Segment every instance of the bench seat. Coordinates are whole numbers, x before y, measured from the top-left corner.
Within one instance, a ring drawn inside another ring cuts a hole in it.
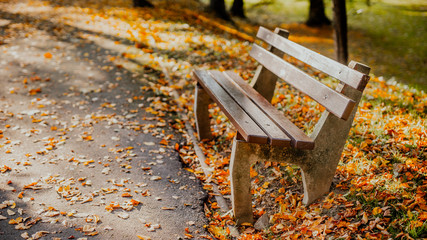
[[[295,125],[273,106],[238,75],[232,71],[221,72],[214,70],[195,70],[194,75],[197,81],[215,102],[220,106],[224,113],[238,130],[246,142],[262,144],[269,144],[273,146],[292,147],[299,149],[314,149],[314,141]]]

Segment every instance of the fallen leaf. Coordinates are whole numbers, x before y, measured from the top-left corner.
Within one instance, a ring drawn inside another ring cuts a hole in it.
[[[52,58],[52,54],[50,52],[46,52],[44,55],[44,57],[48,59]]]
[[[177,208],[173,207],[163,207],[160,209],[165,210],[174,210]]]
[[[137,235],[138,239],[145,240],[151,240],[151,238],[146,236]]]
[[[23,218],[21,217],[19,217],[15,219],[11,219],[9,222],[10,225],[15,225],[23,222]]]
[[[368,222],[368,218],[366,212],[363,213],[362,222],[363,224],[367,224]]]
[[[118,212],[118,217],[122,218],[123,219],[128,219],[130,215],[128,213],[124,212],[120,212],[119,214]]]
[[[128,192],[123,193],[121,196],[124,197],[132,197],[132,195]]]
[[[110,172],[111,171],[110,167],[108,167],[104,168],[101,172],[103,174],[108,175]]]
[[[37,93],[41,93],[41,88],[38,88],[34,89],[30,89],[29,92],[30,95],[36,95]],[[34,118],[33,120],[35,120]]]
[[[381,213],[382,211],[382,209],[378,207],[375,207],[372,212],[373,215],[376,215]]]
[[[6,171],[10,171],[13,170],[9,167],[5,165],[1,166],[0,167],[0,172],[3,173],[8,172]]]
[[[32,236],[33,239],[38,239],[50,233],[47,231],[39,231],[34,234]]]
[[[25,239],[26,239],[30,238],[29,234],[27,233],[29,232],[25,232],[21,234],[21,237]]]
[[[185,224],[192,226],[196,224],[195,223],[194,221],[189,221]]]
[[[95,231],[96,228],[93,226],[88,225],[84,225],[82,229],[82,231],[86,233]]]

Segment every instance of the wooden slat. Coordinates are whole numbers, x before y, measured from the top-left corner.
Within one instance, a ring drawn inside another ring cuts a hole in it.
[[[273,98],[276,85],[278,78],[276,75],[261,65],[259,65],[250,84],[254,89],[269,101]],[[283,58],[284,54],[282,51],[272,46],[270,46],[266,49],[281,58]],[[289,36],[289,32],[280,28],[276,28],[274,33],[282,37],[286,38]]]
[[[300,129],[296,126],[288,119],[267,100],[260,94],[248,84],[237,74],[232,71],[227,71],[223,73],[225,76],[235,82],[247,95],[254,103],[258,105],[261,110],[266,114],[291,138],[291,144],[294,148],[301,149],[314,149],[314,141],[310,138]]]
[[[238,130],[242,135],[247,142],[257,143],[264,144],[268,142],[268,136],[264,132],[248,115],[229,95],[205,70],[194,70],[194,76],[204,89],[211,97],[222,109],[224,113]]]
[[[360,91],[364,89],[369,80],[369,76],[359,72],[333,60],[293,42],[274,33],[265,28],[261,27],[260,28],[257,34],[257,37],[263,40],[270,45],[273,46],[289,55],[294,57],[323,72]]]
[[[224,76],[222,72],[213,70],[208,72],[242,108],[258,125],[269,137],[269,142],[271,145],[278,146],[289,147],[291,140],[286,133],[281,130],[260,108],[245,95],[239,87],[231,80],[225,76]]]
[[[289,63],[264,49],[258,45],[254,44],[250,54],[253,57],[261,64],[269,70],[302,92],[306,94],[326,108],[330,112],[338,117],[346,120],[349,116],[355,104],[354,101],[328,87]]]

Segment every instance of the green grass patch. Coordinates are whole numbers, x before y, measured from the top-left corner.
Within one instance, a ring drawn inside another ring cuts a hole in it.
[[[395,4],[395,1],[373,1],[371,6],[366,6],[363,1],[353,1],[348,4],[349,27],[353,30],[363,34],[365,37],[365,41],[355,42],[350,39],[352,50],[362,58],[366,59],[368,65],[372,65],[374,73],[388,77],[395,76],[398,80],[410,83],[418,86],[424,89],[427,89],[425,61],[427,57],[427,45],[424,40],[427,39],[427,26],[425,23],[427,19],[426,4],[422,5],[420,1],[399,1],[399,4]],[[354,33],[349,36],[354,36]]]

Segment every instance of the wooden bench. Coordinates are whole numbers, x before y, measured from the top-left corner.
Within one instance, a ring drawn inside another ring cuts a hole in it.
[[[308,49],[287,39],[288,32],[279,28],[273,32],[261,27],[256,36],[270,45],[267,50],[255,44],[249,54],[260,63],[253,80],[248,84],[233,71],[193,70],[193,77],[197,82],[195,93],[195,104],[194,108],[197,130],[199,139],[211,138],[210,122],[208,110],[208,105],[214,100],[238,131],[233,141],[230,166],[232,203],[234,214],[238,223],[253,222],[252,203],[250,191],[250,164],[256,161],[271,161],[292,163],[301,167],[304,190],[303,204],[308,204],[328,192],[357,109],[363,91],[369,80],[369,67],[352,61],[348,67]],[[282,79],[326,108],[316,125],[313,133],[308,136],[270,103],[275,89],[277,78]],[[297,59],[340,81],[340,85],[335,90],[325,85],[293,65],[283,59],[284,53]]]

